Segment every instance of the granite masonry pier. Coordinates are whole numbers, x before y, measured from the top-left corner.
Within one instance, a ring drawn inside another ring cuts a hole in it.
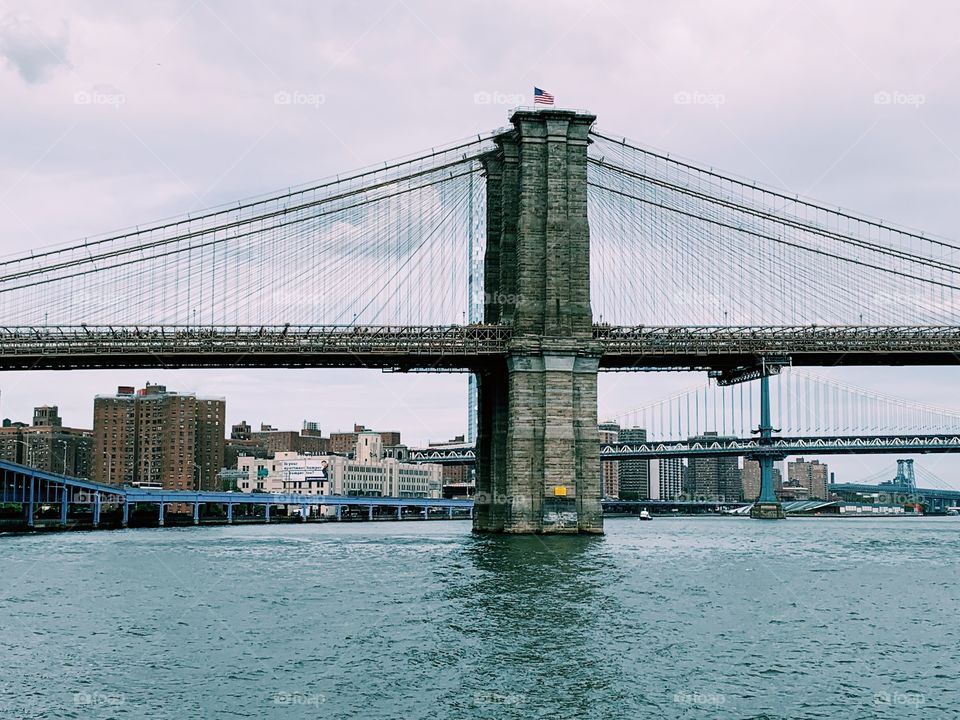
[[[487,245],[485,261],[485,322],[511,324],[514,333],[504,362],[478,374],[477,490],[473,530],[480,532],[533,533],[603,533],[600,497],[597,416],[597,373],[601,349],[593,340],[590,298],[590,250],[587,211],[587,136],[596,116],[572,111],[520,110],[512,115],[513,129],[496,137],[497,148],[484,159],[487,181]]]

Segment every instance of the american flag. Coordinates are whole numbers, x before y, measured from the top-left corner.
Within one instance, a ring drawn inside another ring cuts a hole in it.
[[[535,86],[534,91],[534,104],[554,105],[554,96]]]

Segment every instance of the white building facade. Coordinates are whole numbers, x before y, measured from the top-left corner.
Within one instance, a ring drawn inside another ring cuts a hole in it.
[[[407,498],[440,498],[442,493],[442,466],[437,464],[412,464],[384,457],[382,439],[378,433],[362,432],[358,437],[353,459],[337,455],[305,456],[290,452],[278,452],[275,458],[268,459],[245,456],[238,458],[238,470],[246,472],[246,478],[237,482],[240,492],[262,492],[287,494],[390,497]]]
[[[678,458],[651,459],[649,475],[651,495],[651,499],[671,500],[679,498],[682,494],[682,484],[683,470],[682,459]]]

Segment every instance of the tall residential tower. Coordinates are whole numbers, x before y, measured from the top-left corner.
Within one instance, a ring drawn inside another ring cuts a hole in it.
[[[216,476],[223,465],[225,426],[225,401],[169,391],[162,385],[148,385],[136,392],[132,386],[121,386],[115,395],[96,396],[94,403],[94,479],[112,484],[128,484],[176,490],[217,490]]]

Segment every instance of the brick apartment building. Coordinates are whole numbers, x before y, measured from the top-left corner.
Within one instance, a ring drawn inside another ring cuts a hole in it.
[[[217,490],[217,477],[224,459],[225,401],[169,391],[162,385],[148,385],[136,392],[132,386],[121,386],[115,395],[96,396],[94,403],[94,441],[93,458],[94,480],[117,485],[124,484],[144,485],[174,490]]]

